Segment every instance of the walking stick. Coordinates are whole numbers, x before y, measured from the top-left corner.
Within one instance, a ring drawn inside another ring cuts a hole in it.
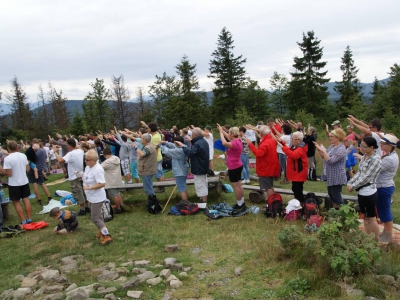
[[[167,202],[162,211],[162,213],[163,213],[169,202],[172,197],[172,196],[174,193],[177,187],[177,186],[176,184],[170,195],[168,200],[167,201]]]

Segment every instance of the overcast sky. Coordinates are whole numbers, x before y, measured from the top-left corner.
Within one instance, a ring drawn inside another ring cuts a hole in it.
[[[83,99],[91,89],[89,84],[97,78],[104,78],[107,88],[110,84],[112,75],[118,76],[123,74],[134,99],[136,87],[143,86],[146,90],[154,82],[156,74],[161,75],[164,71],[170,75],[175,74],[174,66],[178,64],[185,53],[191,62],[197,64],[197,72],[202,89],[211,91],[213,84],[207,77],[211,54],[216,48],[216,43],[222,28],[226,26],[233,36],[235,48],[234,53],[247,58],[246,71],[251,78],[258,81],[261,87],[269,89],[269,80],[274,71],[288,76],[295,56],[302,55],[296,42],[302,41],[302,33],[313,30],[324,48],[323,60],[327,61],[328,78],[334,81],[341,81],[340,60],[347,45],[351,47],[356,65],[359,69],[359,79],[363,82],[372,82],[376,75],[379,79],[387,78],[391,66],[395,63],[400,63],[400,0],[387,1],[347,0],[324,1],[285,0],[235,1],[203,0],[199,1],[183,0],[148,1],[56,0],[0,0],[0,92],[10,91],[9,81],[16,75],[26,90],[31,102],[36,102],[39,83],[45,86],[49,80],[57,90],[61,89],[69,99]]]

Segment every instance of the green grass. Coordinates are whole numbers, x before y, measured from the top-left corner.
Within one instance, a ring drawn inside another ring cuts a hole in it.
[[[47,215],[36,215],[40,208],[32,199],[34,221],[43,220],[51,223],[48,228],[32,232],[27,232],[14,238],[0,240],[0,291],[10,288],[19,288],[19,283],[13,278],[19,274],[27,275],[39,265],[58,268],[62,257],[81,253],[91,265],[81,264],[78,272],[66,275],[70,280],[81,286],[96,282],[96,275],[90,269],[112,262],[119,264],[131,260],[150,260],[153,266],[168,257],[174,257],[185,266],[193,267],[187,278],[182,279],[184,286],[172,293],[175,299],[209,297],[216,299],[295,299],[293,288],[304,290],[307,299],[346,299],[336,285],[333,277],[322,277],[322,270],[305,268],[281,256],[281,249],[277,234],[289,222],[273,219],[266,219],[262,213],[235,218],[225,218],[212,222],[202,213],[195,216],[177,217],[167,215],[170,206],[179,202],[180,198],[178,192],[173,196],[167,209],[162,215],[151,215],[146,212],[145,204],[147,198],[142,190],[131,190],[123,193],[124,202],[129,205],[132,211],[115,217],[107,226],[114,239],[113,243],[104,247],[99,246],[94,236],[97,230],[91,222],[89,216],[79,217],[79,230],[71,235],[59,236],[52,234],[52,229],[55,225],[54,220]],[[388,300],[398,298],[396,290],[386,289],[373,281],[371,276],[360,276],[355,283],[370,294],[381,298],[383,292]],[[399,275],[400,256],[397,249],[391,248],[382,252],[382,257],[386,262],[380,265],[379,273]],[[169,287],[163,284],[153,287],[143,284],[137,289],[145,292],[144,299],[161,299],[164,293]],[[225,201],[231,204],[235,203],[234,194],[218,193],[212,189],[209,198],[209,204]],[[306,182],[304,188],[309,191],[326,192],[326,183],[316,182]],[[399,193],[395,192],[393,210],[396,223],[400,223],[400,204]],[[177,243],[181,249],[173,254],[164,252],[164,245]],[[157,195],[163,206],[166,202],[173,188],[166,188],[166,192]],[[48,187],[52,195],[56,189],[69,190],[69,182]],[[225,165],[221,159],[214,159],[215,170],[225,170]],[[16,225],[18,221],[13,207],[11,207],[12,218],[5,223]],[[193,186],[189,187],[190,200],[197,202]],[[61,175],[50,175],[48,183],[63,177]],[[235,276],[234,271],[237,266],[243,269],[241,276]],[[126,292],[117,291],[116,296],[126,297]],[[280,185],[275,182],[280,187],[290,189],[290,184]],[[300,227],[305,226],[302,221],[293,222]],[[318,169],[323,165],[319,159]],[[400,184],[397,176],[395,184]],[[162,269],[155,269],[154,274]],[[284,200],[291,199],[285,195]],[[305,283],[299,279],[307,279]],[[168,171],[167,176],[173,175]],[[180,273],[173,271],[176,276]]]

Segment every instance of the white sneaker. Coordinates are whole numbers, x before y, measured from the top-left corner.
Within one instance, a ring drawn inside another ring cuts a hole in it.
[[[122,182],[123,185],[126,184],[126,183],[123,179]]]
[[[132,184],[132,180],[131,180],[126,183],[128,184]]]
[[[247,182],[245,179],[241,181],[242,184],[246,184]]]
[[[246,182],[248,184],[252,183],[251,182],[249,178]]]

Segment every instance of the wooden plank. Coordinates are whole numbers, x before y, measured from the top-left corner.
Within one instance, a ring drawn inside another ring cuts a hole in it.
[[[175,180],[171,180],[169,181],[153,182],[153,186],[156,187],[173,187],[177,184]],[[122,184],[117,188],[122,189],[139,189],[143,188],[143,183],[133,183],[131,184]],[[220,180],[218,176],[214,177],[208,177],[207,180],[208,183],[214,183],[218,185],[220,184]],[[187,185],[194,185],[194,179],[187,179],[186,182]]]

